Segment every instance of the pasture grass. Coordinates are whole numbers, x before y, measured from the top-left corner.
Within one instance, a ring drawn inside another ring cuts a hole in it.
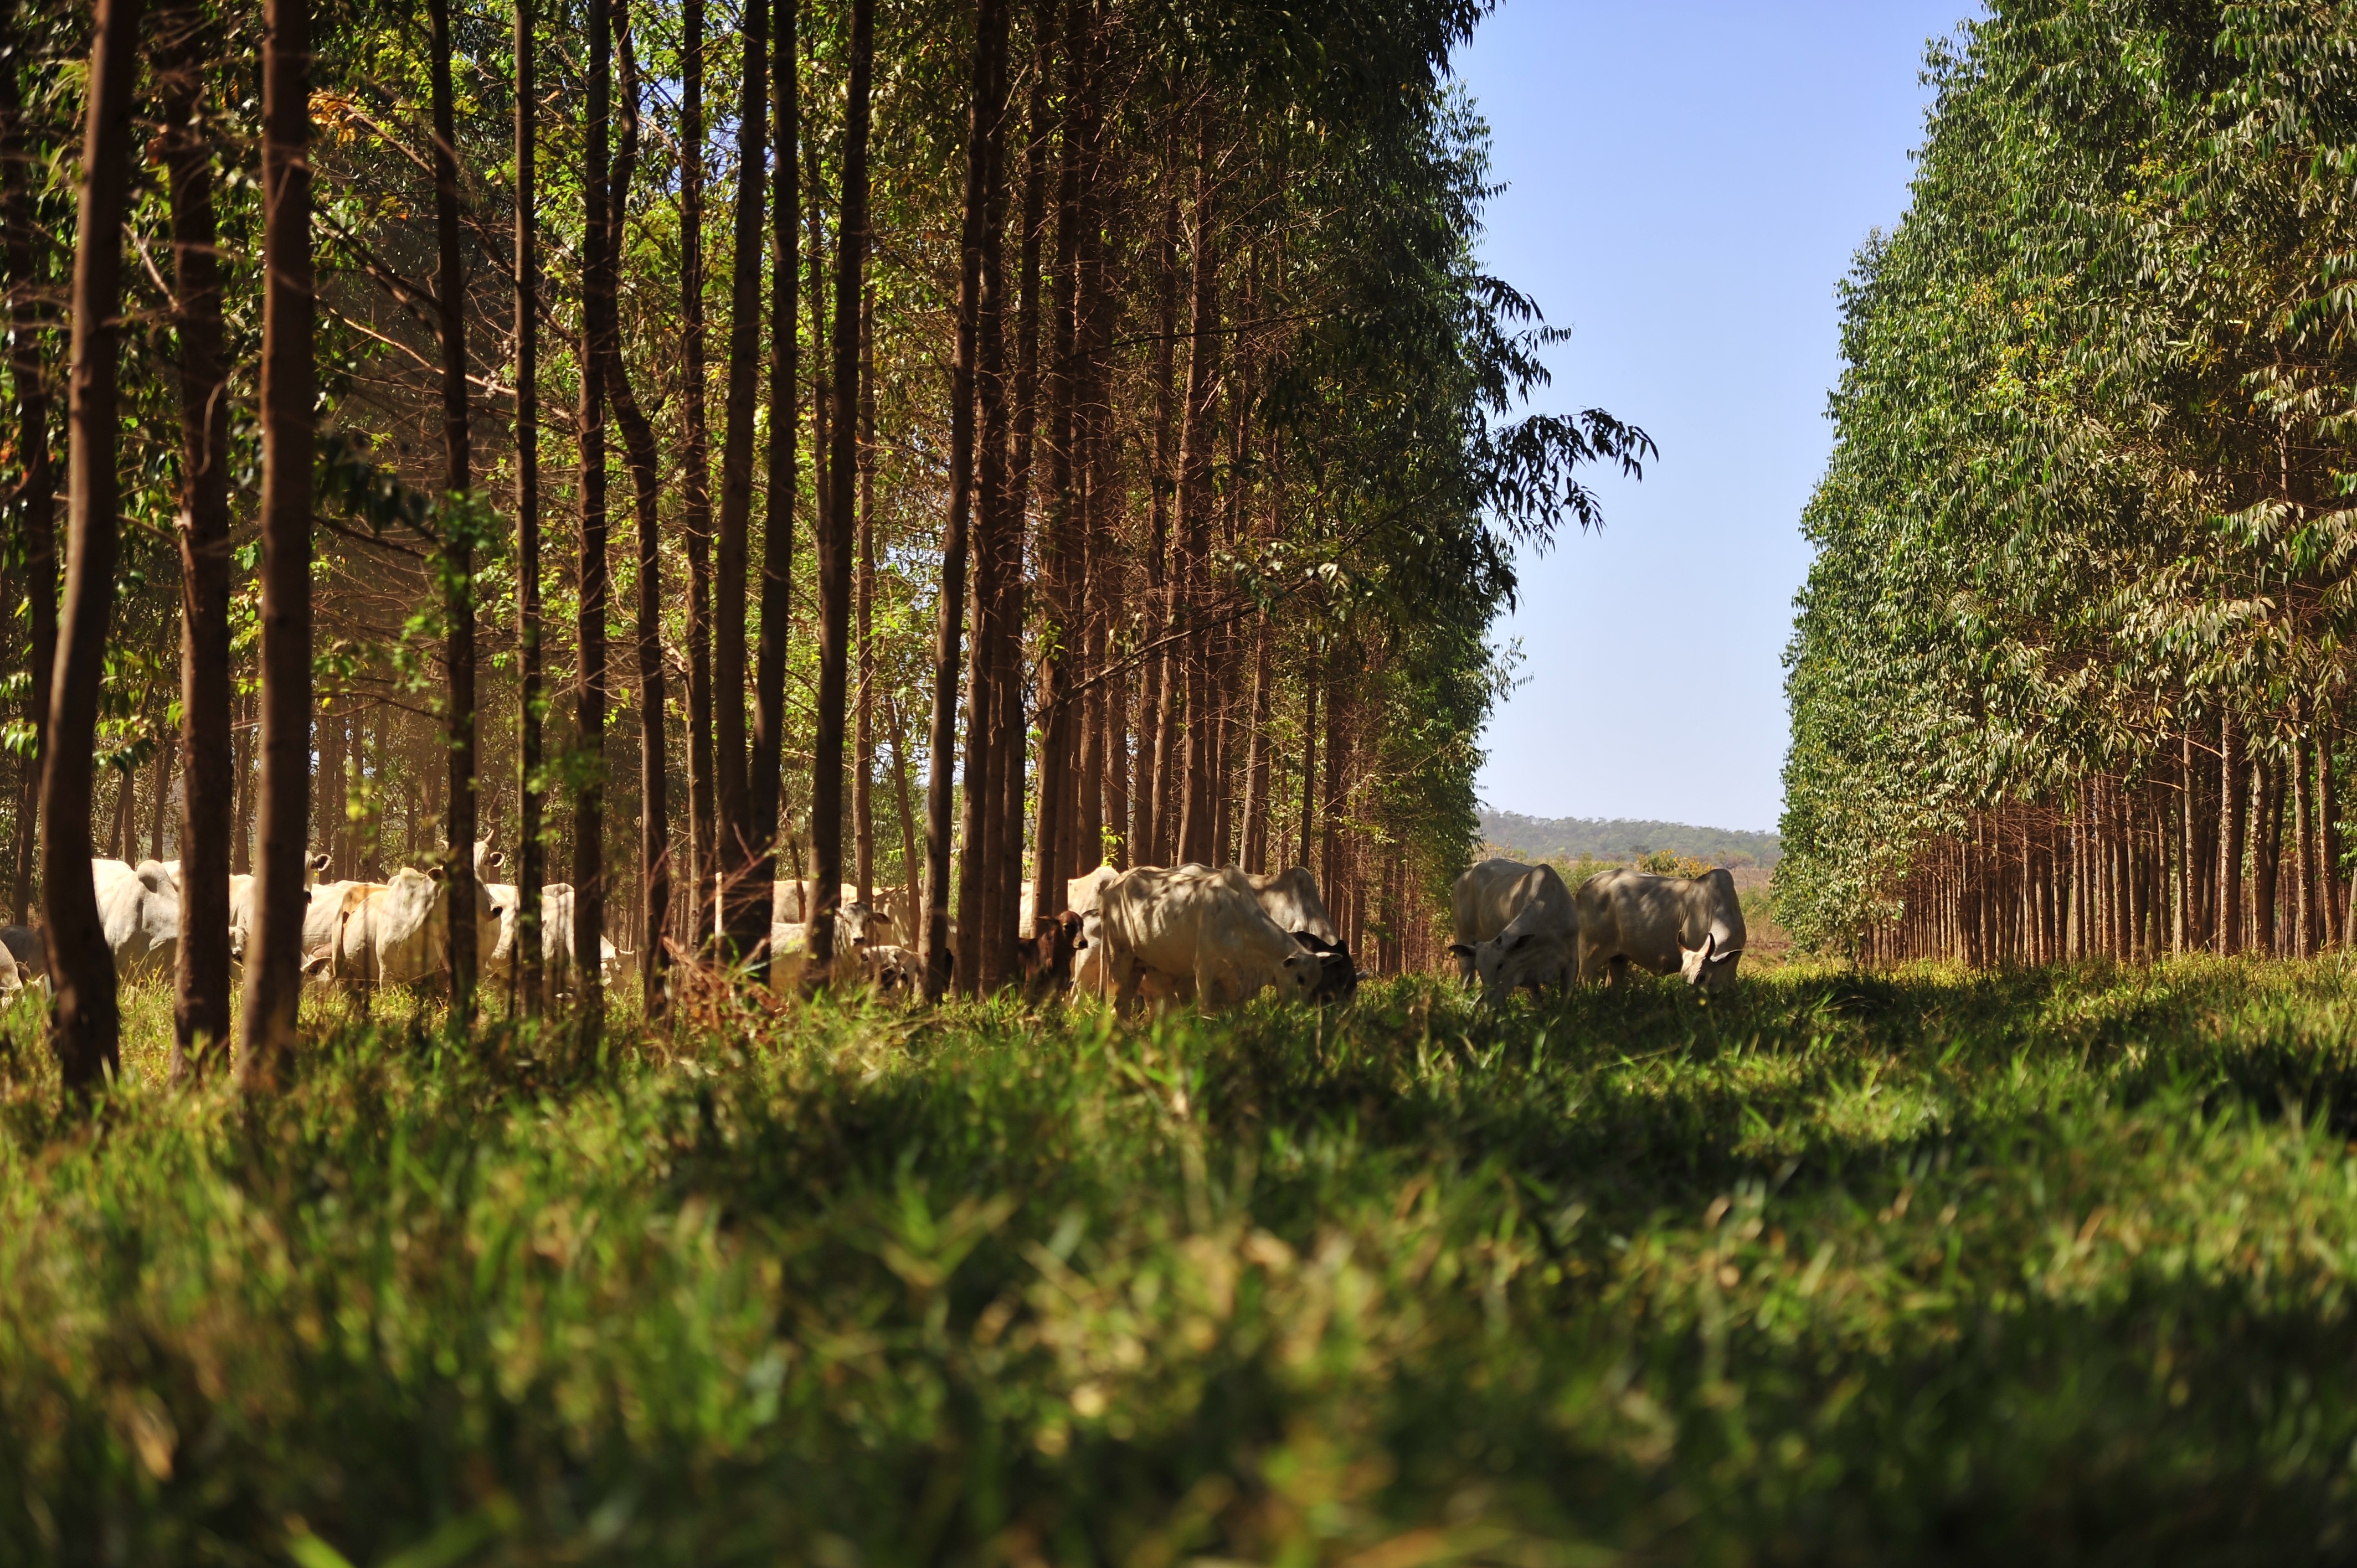
[[[295,1085],[274,1101],[163,1084],[165,998],[134,996],[124,1079],[95,1113],[64,1112],[29,1011],[0,1031],[0,1562],[440,1566],[551,1563],[1067,1565],[1986,1562],[2309,1562],[2349,1556],[2357,1440],[2357,965],[2194,961],[1986,975],[1785,967],[1706,1010],[1672,983],[1486,1015],[1437,982],[1371,984],[1355,1008],[1135,1025],[1002,1003],[922,1014],[824,1001],[772,1011],[707,995],[673,1034],[578,1042],[500,1025],[454,1042],[430,1010],[381,1005],[373,1022],[324,1012]]]

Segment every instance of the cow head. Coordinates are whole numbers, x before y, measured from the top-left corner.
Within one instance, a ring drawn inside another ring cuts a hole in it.
[[[1478,971],[1476,963],[1477,949],[1475,945],[1462,941],[1450,943],[1448,951],[1458,960],[1460,983],[1469,986],[1476,979]]]
[[[1329,941],[1306,930],[1290,933],[1297,944],[1319,960],[1318,978],[1309,999],[1320,1004],[1329,1002],[1348,1003],[1354,999],[1360,975],[1346,945],[1338,941]]]
[[[1318,992],[1326,973],[1325,955],[1297,946],[1295,950],[1285,957],[1277,987],[1279,1002],[1312,1002],[1318,999]]]
[[[1717,931],[1706,935],[1704,944],[1698,948],[1686,948],[1681,943],[1681,973],[1685,982],[1707,996],[1730,992],[1736,983],[1738,964],[1742,952],[1741,946],[1721,947]]]
[[[1572,961],[1569,942],[1562,938],[1527,931],[1511,931],[1474,948],[1474,969],[1480,984],[1483,1005],[1500,1006],[1516,992],[1526,987],[1534,991],[1548,985],[1568,990]]]

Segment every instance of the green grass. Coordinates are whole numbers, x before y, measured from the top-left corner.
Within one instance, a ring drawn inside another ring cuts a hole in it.
[[[562,1040],[502,1033],[461,1052],[421,1016],[337,1026],[281,1101],[161,1087],[163,999],[135,998],[125,1083],[94,1119],[64,1116],[28,1015],[0,1047],[0,1563],[966,1564],[1265,1563],[1405,1568],[1445,1563],[2302,1562],[2348,1557],[2357,1441],[2357,965],[2184,964],[1996,976],[1784,969],[1706,1011],[1672,984],[1490,1017],[1428,983],[1377,986],[1346,1016],[1275,1011],[1135,1028],[997,1007],[923,1015],[793,1007],[584,1060]]]

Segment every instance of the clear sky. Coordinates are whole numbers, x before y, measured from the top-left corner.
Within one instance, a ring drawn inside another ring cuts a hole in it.
[[[1781,659],[1809,557],[1797,521],[1831,446],[1824,398],[1838,371],[1835,286],[1858,242],[1901,214],[1927,95],[1919,80],[1924,42],[1978,11],[1968,0],[1504,0],[1456,64],[1493,133],[1494,178],[1510,188],[1489,206],[1483,261],[1575,334],[1549,356],[1555,379],[1543,407],[1603,407],[1648,429],[1662,451],[1641,484],[1595,476],[1609,522],[1602,535],[1566,536],[1548,556],[1523,561],[1520,612],[1500,623],[1499,638],[1521,640],[1524,683],[1492,719],[1480,794],[1488,805],[1534,815],[1631,817],[1749,829],[1776,825],[1787,731]]]

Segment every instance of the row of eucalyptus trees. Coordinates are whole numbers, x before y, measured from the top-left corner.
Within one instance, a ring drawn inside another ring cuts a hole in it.
[[[450,886],[453,1014],[540,1004],[539,886],[569,876],[583,1026],[601,1027],[600,937],[632,940],[645,1013],[662,1015],[680,964],[759,963],[779,876],[811,878],[811,972],[829,975],[838,890],[894,886],[935,997],[1012,979],[1024,888],[1044,912],[1098,859],[1315,865],[1347,930],[1394,967],[1430,960],[1432,913],[1471,840],[1475,738],[1499,687],[1485,630],[1512,588],[1512,551],[1596,517],[1579,465],[1640,462],[1651,444],[1612,417],[1523,414],[1551,333],[1530,301],[1473,265],[1486,134],[1446,71],[1481,9],[1469,0],[1199,5],[1167,0],[749,0],[726,16],[699,0],[451,0],[75,8],[19,0],[0,53],[0,187],[16,428],[5,592],[22,630],[16,893],[49,928],[59,1052],[69,1085],[95,1084],[117,1063],[116,981],[83,871],[93,844],[178,847],[188,920],[178,985],[180,1064],[200,1073],[231,1041],[228,879],[256,878],[239,1031],[244,1073],[267,1084],[296,1043],[306,853],[356,876],[430,856]],[[474,844],[506,846],[519,889],[515,976],[499,997],[473,972]]]
[[[2010,962],[2186,950],[2312,952],[2348,936],[2350,891],[2343,834],[2357,515],[2350,510],[2357,304],[2346,276],[2357,220],[2344,188],[2357,154],[2357,23],[2336,7],[2125,0],[2004,0],[1929,57],[1935,99],[1906,217],[1861,250],[1846,290],[1845,374],[1833,400],[1837,448],[1803,521],[1817,552],[1787,660],[1793,726],[1779,900],[1807,940],[1875,958]]]

